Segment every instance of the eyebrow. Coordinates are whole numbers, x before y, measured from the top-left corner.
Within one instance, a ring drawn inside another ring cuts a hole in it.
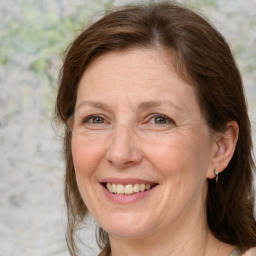
[[[151,100],[153,101],[149,101],[141,102],[138,106],[138,110],[146,110],[151,108],[158,107],[162,105],[166,104],[170,106],[175,108],[176,109],[181,110],[183,109],[172,102],[168,100]],[[111,112],[112,110],[112,108],[108,105],[102,102],[96,101],[91,101],[87,100],[82,102],[76,107],[76,111],[82,107],[82,106],[87,105],[100,109],[105,110]]]
[[[158,107],[162,105],[165,105],[166,104],[179,110],[181,110],[183,109],[172,102],[168,100],[156,100],[158,101],[152,100],[154,101],[149,101],[140,103],[138,107],[139,110],[145,110],[149,108]]]
[[[76,107],[76,111],[82,107],[82,106],[87,105],[100,109],[102,109],[110,111],[112,109],[106,104],[101,102],[95,101],[89,101],[87,100],[82,102]]]

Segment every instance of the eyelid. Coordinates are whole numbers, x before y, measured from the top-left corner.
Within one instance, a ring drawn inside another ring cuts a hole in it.
[[[88,121],[92,118],[96,118],[98,117],[103,119],[104,121],[105,122],[101,124],[107,124],[109,123],[104,115],[98,114],[91,114],[93,115],[89,115],[83,118],[82,117],[81,123],[86,124],[84,123],[89,123]],[[93,124],[95,123],[91,123],[89,124]],[[100,124],[99,122],[98,124]]]
[[[109,124],[110,122],[105,115],[99,114],[92,114],[85,117],[81,118],[81,124],[99,125]],[[154,118],[160,117],[166,119],[167,121],[167,123],[165,124],[154,124],[157,125],[162,126],[166,125],[170,125],[171,124],[176,125],[176,123],[173,119],[168,116],[164,114],[154,113],[150,114],[144,119],[146,120],[141,124],[146,124],[148,123]],[[87,122],[92,118],[98,118],[96,117],[102,118],[104,122],[103,123],[99,123]]]
[[[146,122],[143,123],[147,123],[154,118],[159,117],[165,118],[170,124],[172,124],[176,125],[176,122],[171,118],[166,115],[157,113],[154,113],[149,115],[148,116],[146,119]],[[161,124],[164,125],[169,125],[167,124]]]

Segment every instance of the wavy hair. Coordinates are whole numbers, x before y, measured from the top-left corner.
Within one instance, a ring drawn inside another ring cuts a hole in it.
[[[239,136],[235,152],[228,166],[219,176],[220,181],[216,183],[212,180],[208,180],[208,191],[206,203],[206,209],[208,225],[215,237],[221,241],[238,246],[243,252],[256,244],[256,224],[254,214],[254,204],[253,173],[255,169],[252,154],[252,146],[250,122],[248,117],[247,108],[241,76],[228,45],[223,37],[205,18],[188,8],[172,2],[161,2],[135,5],[119,8],[106,13],[104,17],[92,24],[81,33],[68,48],[60,74],[60,82],[56,104],[56,116],[63,124],[74,111],[78,84],[86,68],[95,58],[112,51],[122,51],[133,48],[162,48],[167,49],[166,53],[176,57],[174,65],[178,74],[183,80],[188,81],[195,87],[198,102],[210,129],[214,132],[223,131],[229,121],[235,120],[239,126]],[[88,210],[80,195],[76,181],[71,149],[71,132],[66,128],[64,139],[64,153],[66,164],[65,191],[65,197],[68,215],[67,240],[69,251],[72,256],[78,255],[78,248],[76,242],[76,231],[84,222],[88,214]],[[102,251],[101,255],[109,255],[110,249],[108,234],[99,227],[97,240]]]

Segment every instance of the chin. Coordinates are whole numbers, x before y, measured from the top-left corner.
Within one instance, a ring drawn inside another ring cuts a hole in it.
[[[141,212],[140,214],[136,215],[137,214],[133,214],[133,216],[129,215],[112,215],[112,217],[105,221],[106,222],[101,223],[104,230],[108,232],[109,236],[116,236],[124,238],[132,239],[139,238],[143,237],[150,233],[150,230],[155,230],[154,227],[154,223],[152,222],[152,218],[149,216],[145,218]]]

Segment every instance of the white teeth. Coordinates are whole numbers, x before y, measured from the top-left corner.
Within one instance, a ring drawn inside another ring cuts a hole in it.
[[[112,187],[110,183],[107,183],[107,189],[111,192],[113,192]]]
[[[138,192],[140,191],[140,185],[139,184],[135,184],[133,188],[133,192],[137,193]]]
[[[112,184],[112,191],[108,190],[113,193],[117,193],[117,188],[116,184]],[[108,182],[108,184],[109,184],[109,183]],[[111,187],[111,184],[110,185]]]
[[[146,191],[147,190],[151,188],[151,185],[150,184],[146,184],[145,187]]]
[[[125,194],[133,194],[133,187],[130,183],[129,185],[126,185],[125,188]]]
[[[144,191],[145,189],[145,184],[141,184],[140,187],[140,191]]]
[[[116,187],[116,193],[119,194],[124,194],[124,192],[125,190],[123,185],[119,184],[117,184]]]
[[[129,184],[125,185],[125,186],[121,184],[114,184],[108,183],[107,182],[106,187],[111,193],[122,194],[130,195],[134,193],[142,192],[151,188],[152,188],[152,185],[148,184],[133,184],[135,185]]]

